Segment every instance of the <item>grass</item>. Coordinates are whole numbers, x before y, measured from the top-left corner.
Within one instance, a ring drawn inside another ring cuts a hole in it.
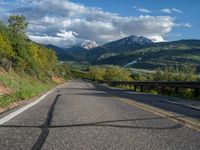
[[[25,100],[33,97],[49,89],[54,86],[55,86],[55,83],[50,79],[46,79],[50,81],[46,82],[43,82],[35,77],[33,77],[29,75],[24,73],[22,74],[18,74],[13,71],[12,71],[8,73],[6,72],[0,72],[0,84],[10,89],[11,91],[12,92],[8,95],[1,95],[0,98],[0,107],[5,107],[9,105],[14,102],[16,102],[20,100]]]

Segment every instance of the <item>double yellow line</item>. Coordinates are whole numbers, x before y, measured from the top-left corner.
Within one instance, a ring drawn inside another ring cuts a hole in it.
[[[200,122],[196,122],[186,119],[183,118],[179,116],[175,116],[175,115],[166,111],[161,110],[151,106],[138,102],[124,98],[114,97],[116,99],[128,104],[144,110],[150,112],[159,116],[166,117],[169,119],[184,125],[185,126],[189,128],[193,129],[197,131],[200,131]]]

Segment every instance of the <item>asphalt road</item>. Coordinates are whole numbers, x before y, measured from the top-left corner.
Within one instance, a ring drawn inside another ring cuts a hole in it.
[[[199,121],[200,111],[195,110],[185,107],[164,102],[163,98],[140,93],[129,92],[121,90],[107,88],[97,84],[95,84],[80,80],[73,80],[57,88],[41,101],[0,126],[0,150],[14,149],[17,150],[31,149],[35,150],[39,149],[52,150],[60,149],[93,150],[97,149],[102,150],[152,150],[180,150],[200,150],[200,132],[191,126],[187,127],[184,124],[169,117],[161,115],[148,110],[141,107],[134,106],[131,102],[125,102],[124,97],[130,101],[137,102],[160,109],[164,111],[170,112],[176,117],[181,117],[193,121]],[[4,117],[9,114],[7,113],[0,117]]]

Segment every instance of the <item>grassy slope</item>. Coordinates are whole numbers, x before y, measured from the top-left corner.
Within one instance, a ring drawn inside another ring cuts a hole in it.
[[[8,73],[3,71],[3,73],[1,70],[0,75],[0,85],[2,85],[10,89],[11,91],[12,92],[8,95],[1,95],[0,98],[0,107],[5,107],[12,103],[20,100],[24,100],[30,98],[39,94],[45,91],[46,90],[51,88],[56,85],[53,81],[54,80],[49,79],[44,82],[43,82],[36,78],[26,74],[18,74],[13,71],[12,71]]]

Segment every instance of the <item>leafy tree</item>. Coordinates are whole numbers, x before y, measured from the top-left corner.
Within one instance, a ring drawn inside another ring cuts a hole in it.
[[[21,16],[17,15],[11,15],[8,20],[9,25],[8,26],[13,33],[16,34],[21,34],[25,36],[26,34],[26,30],[28,26],[28,22],[26,22],[26,17],[22,15]]]
[[[9,59],[13,57],[14,56],[14,52],[11,44],[9,40],[9,36],[7,27],[1,22],[0,23],[0,57],[1,61],[3,59]]]

